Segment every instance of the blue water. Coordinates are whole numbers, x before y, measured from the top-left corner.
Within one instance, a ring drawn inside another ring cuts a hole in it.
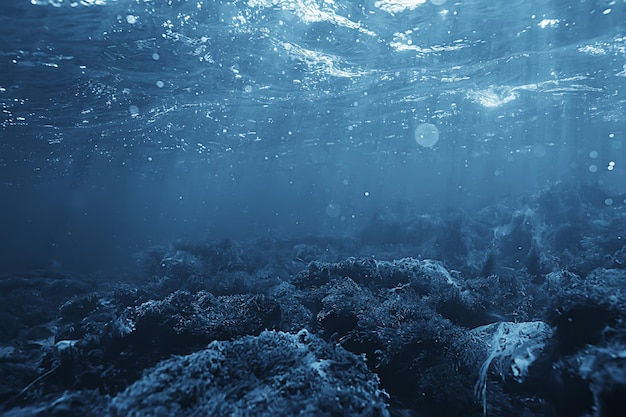
[[[122,267],[132,262],[133,253],[178,239],[328,236],[350,236],[368,226],[373,218],[400,212],[415,216],[460,209],[471,212],[514,196],[543,190],[560,181],[576,181],[597,187],[609,204],[623,204],[626,190],[626,88],[626,4],[621,1],[566,0],[558,1],[416,0],[338,1],[298,0],[198,1],[135,0],[2,0],[0,12],[0,272],[44,268],[84,271]],[[429,137],[416,138],[416,129]]]

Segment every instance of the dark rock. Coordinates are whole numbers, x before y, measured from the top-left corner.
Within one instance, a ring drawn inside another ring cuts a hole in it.
[[[266,331],[256,337],[248,336],[229,342],[213,342],[205,349],[189,355],[170,359],[147,371],[142,378],[111,399],[111,416],[172,416],[268,416],[389,416],[385,402],[386,396],[378,387],[376,376],[369,371],[362,358],[354,355],[337,346],[332,346],[304,330],[296,334]]]

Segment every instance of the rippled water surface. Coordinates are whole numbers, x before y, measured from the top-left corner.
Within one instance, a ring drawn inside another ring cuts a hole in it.
[[[2,248],[0,259],[7,270],[59,265],[88,270],[121,262],[135,250],[181,238],[330,235],[348,236],[382,213],[421,213],[454,209],[473,210],[517,194],[541,190],[558,181],[575,179],[595,186],[615,204],[622,204],[626,185],[625,151],[626,65],[625,1],[594,0],[533,1],[431,0],[322,1],[317,0],[179,1],[153,0],[14,0],[0,2],[0,173]]]

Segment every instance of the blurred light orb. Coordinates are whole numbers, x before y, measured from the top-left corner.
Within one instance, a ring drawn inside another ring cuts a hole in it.
[[[423,147],[432,148],[439,140],[439,130],[434,124],[428,123],[423,123],[416,128],[414,132],[415,141]]]
[[[615,169],[605,171],[601,174],[598,180],[598,185],[601,190],[607,195],[611,197],[615,197],[626,194],[626,173],[623,169],[617,168],[613,168]]]
[[[330,202],[326,207],[326,213],[328,217],[332,218],[336,218],[340,215],[341,211],[341,208],[339,204],[332,202]]]

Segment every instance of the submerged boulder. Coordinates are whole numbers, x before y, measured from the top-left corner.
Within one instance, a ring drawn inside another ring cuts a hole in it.
[[[205,349],[186,356],[175,357],[162,362],[145,373],[143,377],[113,398],[110,407],[111,416],[292,416],[389,416],[385,402],[386,394],[378,388],[378,379],[367,367],[363,358],[355,355],[338,346],[333,346],[304,330],[294,334],[266,330],[258,336],[247,336],[231,341],[214,341]]]

